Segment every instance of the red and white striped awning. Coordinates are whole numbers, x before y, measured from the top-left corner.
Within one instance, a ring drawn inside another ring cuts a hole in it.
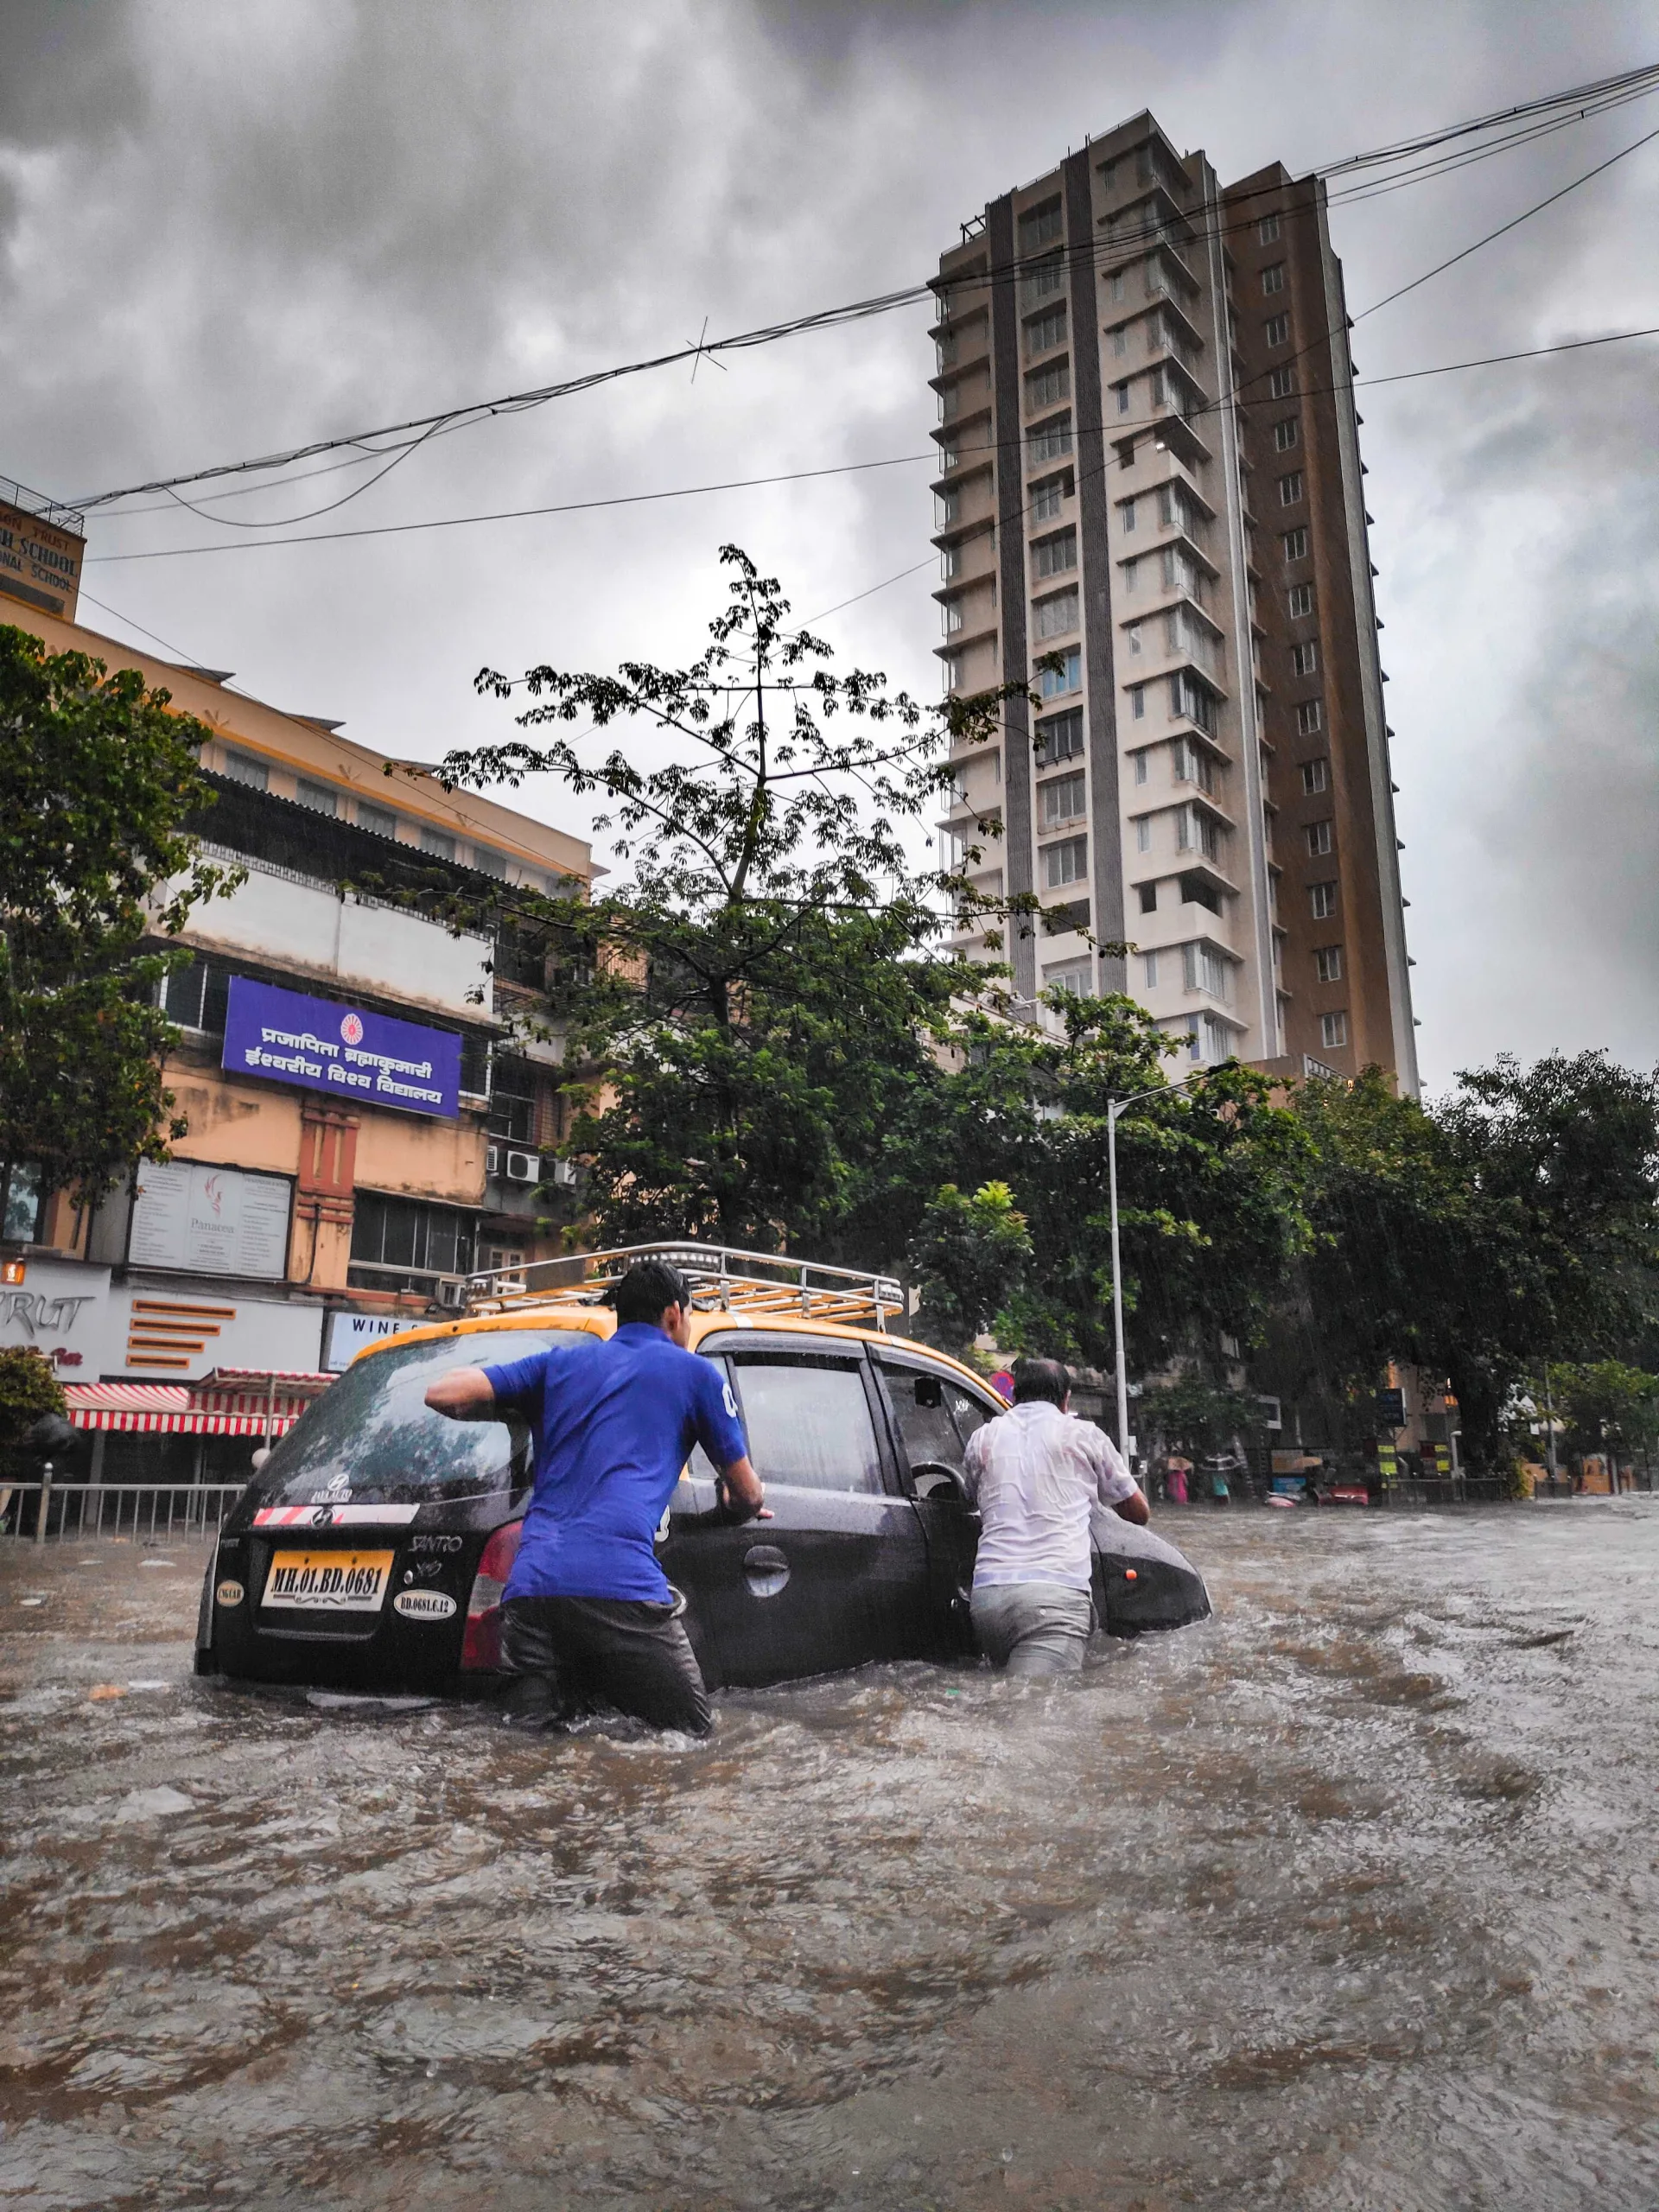
[[[209,1387],[209,1382],[194,1386],[127,1382],[68,1383],[64,1386],[69,1421],[80,1429],[200,1435],[264,1436],[268,1417],[273,1439],[287,1433],[315,1392],[271,1396],[262,1391],[230,1391]],[[303,1376],[295,1380],[309,1382],[316,1378]]]

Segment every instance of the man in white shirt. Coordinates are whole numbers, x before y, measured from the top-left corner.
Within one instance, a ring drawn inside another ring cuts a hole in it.
[[[982,1516],[971,1600],[972,1619],[982,1649],[995,1665],[1020,1675],[1052,1675],[1078,1670],[1092,1624],[1090,1513],[1096,1502],[1139,1526],[1149,1519],[1147,1504],[1116,1447],[1102,1430],[1069,1414],[1069,1376],[1058,1361],[1021,1358],[1013,1368],[1014,1404],[1008,1412],[978,1428],[968,1444],[964,1465],[965,1488]]]

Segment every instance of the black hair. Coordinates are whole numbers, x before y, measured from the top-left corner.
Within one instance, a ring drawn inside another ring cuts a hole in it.
[[[686,1281],[677,1269],[664,1261],[650,1260],[632,1265],[614,1290],[612,1299],[619,1325],[638,1323],[659,1324],[664,1312],[670,1305],[689,1306],[690,1294]]]
[[[1063,1406],[1071,1388],[1071,1378],[1065,1365],[1048,1358],[1020,1357],[1013,1365],[1014,1401],[1017,1404],[1034,1401],[1046,1402]]]

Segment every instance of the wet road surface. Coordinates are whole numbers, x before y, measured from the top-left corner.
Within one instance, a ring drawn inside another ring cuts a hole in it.
[[[466,1707],[377,1713],[194,1682],[188,1667],[201,1554],[0,1546],[0,1753],[7,1859],[0,1902],[0,2198],[20,2209],[156,2206],[604,2208],[1236,2208],[1650,2207],[1659,2201],[1659,1844],[1654,1785],[1659,1657],[1659,1502],[1639,1498],[1440,1516],[1166,1512],[1158,1521],[1211,1577],[1215,1621],[1133,1647],[1099,1643],[1084,1677],[1056,1688],[914,1665],[723,1700],[714,1739],[522,1739]]]

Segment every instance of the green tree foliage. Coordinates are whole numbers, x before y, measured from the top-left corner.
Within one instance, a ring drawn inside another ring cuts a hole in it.
[[[1261,1427],[1262,1416],[1260,1402],[1250,1395],[1217,1385],[1198,1372],[1188,1372],[1143,1392],[1137,1404],[1135,1421],[1143,1448],[1150,1448],[1156,1439],[1165,1452],[1178,1451],[1194,1459],[1224,1450],[1236,1438],[1247,1439]]]
[[[1618,1457],[1649,1460],[1659,1439],[1659,1376],[1614,1359],[1563,1366],[1552,1363],[1549,1369],[1550,1392],[1557,1412],[1566,1422],[1562,1445],[1569,1458],[1610,1452]]]
[[[52,1368],[38,1351],[26,1345],[0,1348],[0,1467],[15,1462],[29,1431],[35,1421],[48,1414],[65,1414],[67,1405],[66,1395]]]
[[[79,652],[48,654],[41,641],[12,626],[0,626],[0,1169],[22,1161],[39,1166],[44,1184],[92,1199],[139,1160],[166,1158],[171,1097],[162,1083],[162,1058],[174,1033],[153,1001],[154,986],[179,956],[143,950],[145,938],[177,931],[194,905],[233,879],[203,860],[183,823],[213,796],[197,768],[195,749],[209,731],[169,709],[169,694]]]
[[[615,677],[531,670],[519,739],[445,761],[445,782],[487,787],[551,772],[575,794],[600,796],[627,876],[600,898],[525,906],[559,946],[573,1055],[603,1068],[567,1147],[583,1162],[593,1236],[615,1243],[689,1235],[899,1270],[913,1241],[936,1255],[934,1310],[960,1333],[984,1300],[964,1276],[947,1287],[938,1193],[1003,1184],[1029,1224],[1033,1262],[998,1305],[1014,1344],[1094,1362],[1110,1356],[1106,1101],[1166,1085],[1169,1039],[1127,998],[1056,1001],[1065,1018],[1052,1035],[1010,1020],[1005,970],[960,960],[941,944],[948,910],[973,918],[990,945],[1043,925],[1033,898],[986,899],[970,881],[985,847],[974,842],[950,868],[917,867],[906,836],[950,800],[949,747],[998,734],[1007,690],[925,711],[871,674],[831,675],[825,645],[791,626],[779,587],[729,546],[730,591],[705,654],[683,671],[628,662]],[[1119,1131],[1126,1286],[1135,1361],[1147,1365],[1215,1326],[1250,1332],[1306,1234],[1297,1199],[1307,1141],[1260,1077],[1234,1066],[1133,1109]],[[576,725],[625,736],[599,759]],[[485,671],[480,688],[507,698],[516,685]],[[994,841],[1001,824],[988,815],[969,836]]]
[[[1306,1086],[1295,1106],[1318,1162],[1307,1193],[1314,1240],[1278,1343],[1288,1370],[1278,1377],[1287,1394],[1369,1388],[1390,1357],[1449,1378],[1460,1409],[1466,1454],[1478,1465],[1497,1460],[1504,1402],[1545,1357],[1580,1362],[1621,1356],[1651,1329],[1659,1279],[1659,1082],[1618,1068],[1599,1052],[1548,1056],[1527,1071],[1510,1058],[1460,1075],[1452,1096],[1429,1107],[1395,1096],[1375,1069],[1351,1086],[1325,1082]]]
[[[930,1033],[947,1019],[952,993],[988,981],[938,949],[942,891],[973,911],[1004,911],[977,896],[962,873],[914,868],[905,833],[944,803],[950,776],[940,756],[951,740],[995,730],[1003,693],[926,711],[873,673],[831,674],[827,645],[788,624],[788,601],[736,547],[721,556],[734,575],[707,652],[684,670],[631,661],[614,677],[535,668],[521,682],[536,703],[519,717],[526,737],[445,760],[444,781],[486,787],[550,772],[576,795],[598,795],[628,880],[601,898],[528,902],[518,926],[544,929],[561,961],[572,1055],[608,1071],[588,1096],[569,1148],[582,1159],[594,1233],[621,1243],[668,1234],[823,1254],[836,1248],[910,1092],[927,1077]],[[596,760],[562,726],[577,722],[627,735]],[[515,684],[486,670],[479,688],[508,698]]]
[[[918,1333],[960,1357],[968,1357],[976,1336],[989,1328],[1021,1281],[1033,1251],[1029,1231],[1007,1184],[991,1180],[966,1194],[952,1183],[944,1184],[925,1212],[908,1253],[911,1271],[922,1295]]]

